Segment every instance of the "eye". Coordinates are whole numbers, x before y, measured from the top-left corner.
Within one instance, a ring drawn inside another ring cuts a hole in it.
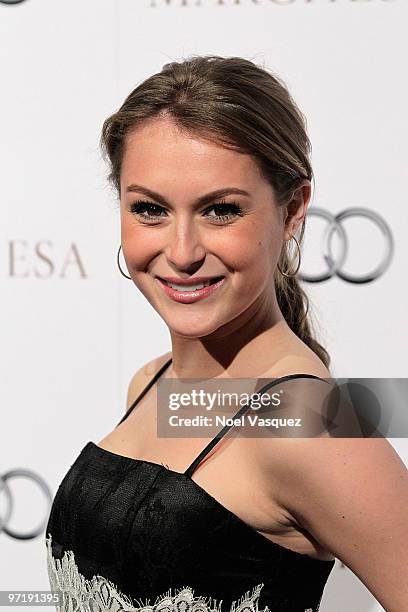
[[[204,213],[208,213],[208,211],[215,211],[219,214],[203,214],[216,223],[223,224],[238,216],[242,216],[243,214],[242,208],[235,202],[227,202],[223,200],[213,204],[204,211]],[[144,200],[139,200],[130,204],[129,208],[130,212],[149,222],[157,222],[167,214],[163,207],[154,203]],[[159,214],[163,212],[165,215]]]
[[[242,216],[243,212],[241,207],[237,203],[233,202],[227,203],[224,199],[222,201],[215,203],[210,207],[206,209],[206,212],[210,210],[216,210],[222,214],[209,215],[205,215],[209,218],[215,220],[220,223],[226,222],[238,216]]]
[[[158,213],[165,210],[160,206],[151,202],[143,200],[139,200],[130,204],[129,210],[133,213],[138,215],[143,218],[149,221],[159,219],[160,217]],[[148,210],[148,214],[144,213]]]

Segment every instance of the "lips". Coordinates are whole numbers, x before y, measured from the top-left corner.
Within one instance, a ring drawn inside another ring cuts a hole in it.
[[[168,297],[177,302],[188,304],[201,300],[210,296],[215,292],[226,282],[226,277],[214,277],[211,279],[213,283],[200,289],[189,289],[189,285],[185,285],[185,290],[174,289],[159,277],[155,277],[155,281],[161,288]],[[192,285],[190,280],[190,287],[196,286]],[[198,284],[197,280],[196,285]]]

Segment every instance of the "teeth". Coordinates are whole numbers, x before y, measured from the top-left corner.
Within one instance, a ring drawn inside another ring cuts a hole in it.
[[[176,290],[185,292],[188,291],[195,291],[201,289],[206,286],[210,286],[210,280],[209,280],[204,283],[199,284],[195,285],[179,285],[171,283],[165,281],[167,285]]]

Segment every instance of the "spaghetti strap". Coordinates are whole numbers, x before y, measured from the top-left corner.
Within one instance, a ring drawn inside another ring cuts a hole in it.
[[[234,425],[233,423],[222,428],[221,430],[204,448],[185,471],[184,474],[191,478],[195,470],[201,462],[210,451],[228,432]],[[172,358],[170,358],[158,371],[149,382],[139,395],[134,401],[116,427],[118,427],[129,415],[138,403],[155,383],[172,362]],[[262,394],[272,387],[287,380],[295,378],[312,378],[328,382],[326,380],[311,374],[291,374],[273,380],[262,387],[257,393]],[[242,416],[250,409],[251,403],[243,405],[232,418],[233,420]]]
[[[134,408],[138,403],[145,395],[171,363],[173,358],[170,358],[158,371],[134,401],[128,409],[125,414],[119,422],[116,427],[117,427],[127,418]]]
[[[226,425],[207,445],[194,460],[184,473],[187,476],[191,478],[195,470],[204,458],[209,452],[225,435],[234,425],[234,422],[230,425]],[[313,378],[328,382],[317,376],[310,374],[291,374],[275,379],[262,387],[257,393],[261,395],[269,389],[279,383],[295,378]],[[241,417],[251,407],[251,403],[243,405],[232,418],[233,419]]]

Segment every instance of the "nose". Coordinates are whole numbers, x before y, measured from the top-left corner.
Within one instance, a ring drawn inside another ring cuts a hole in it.
[[[165,249],[165,253],[169,264],[175,269],[193,274],[202,264],[205,258],[206,251],[200,237],[200,233],[193,223],[186,219],[176,222],[169,234],[168,239],[168,243]]]

